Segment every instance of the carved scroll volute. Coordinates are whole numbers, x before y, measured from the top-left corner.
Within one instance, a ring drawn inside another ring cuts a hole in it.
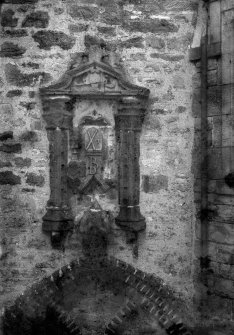
[[[139,166],[140,146],[140,134],[145,112],[144,106],[141,101],[134,97],[130,98],[126,98],[122,99],[122,103],[119,105],[118,112],[115,118],[116,126],[116,133],[118,149],[118,179],[119,201],[119,214],[116,219],[116,224],[128,231],[137,233],[137,232],[145,229],[145,220],[140,211],[139,201],[140,187],[140,170]]]
[[[58,96],[56,97],[47,97],[43,101],[43,116],[46,122],[46,126],[49,143],[50,159],[50,198],[47,204],[47,211],[43,218],[43,230],[46,231],[51,232],[51,238],[54,245],[58,242],[59,245],[64,232],[70,230],[73,226],[73,220],[68,200],[67,187],[67,175],[68,153],[68,132],[72,125],[72,121],[73,117],[72,108],[73,103],[69,96]]]

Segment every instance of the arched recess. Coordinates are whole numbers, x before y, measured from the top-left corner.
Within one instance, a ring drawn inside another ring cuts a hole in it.
[[[105,61],[90,61],[86,59],[80,64],[67,71],[58,82],[50,86],[41,88],[40,93],[43,109],[43,115],[46,125],[50,148],[50,195],[45,216],[43,218],[43,230],[50,232],[52,236],[61,238],[62,234],[73,227],[73,216],[69,201],[68,183],[69,173],[75,178],[73,185],[82,184],[82,176],[87,178],[87,167],[82,168],[85,162],[73,162],[69,165],[70,134],[74,129],[74,118],[79,118],[74,110],[75,105],[88,101],[92,102],[107,101],[115,103],[116,111],[113,117],[117,151],[117,164],[118,168],[117,181],[119,213],[115,220],[120,227],[135,234],[139,231],[145,229],[145,220],[140,211],[139,202],[139,195],[140,173],[139,169],[140,133],[146,109],[146,104],[149,94],[149,90],[132,84],[125,80],[122,74]],[[105,185],[98,175],[90,177],[90,187],[100,183],[105,190]],[[91,141],[96,133],[94,128],[88,135]],[[98,119],[93,111],[95,123]],[[77,190],[81,192],[78,185]]]

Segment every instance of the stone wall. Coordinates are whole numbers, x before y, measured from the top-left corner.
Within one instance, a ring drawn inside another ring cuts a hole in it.
[[[213,1],[209,4],[208,11],[209,16],[207,34],[207,71],[205,71],[202,56],[205,46],[201,52],[201,58],[195,62],[197,70],[193,80],[197,82],[197,87],[194,91],[193,108],[195,123],[194,160],[200,165],[202,169],[194,169],[195,183],[195,201],[198,210],[195,231],[196,238],[195,247],[196,262],[202,266],[203,286],[199,286],[198,290],[201,294],[203,309],[203,316],[214,324],[221,322],[221,331],[230,322],[233,328],[234,288],[234,269],[233,262],[234,252],[233,243],[234,239],[233,230],[233,186],[232,182],[233,174],[233,63],[233,18],[234,12],[233,1],[223,0],[225,1]],[[207,84],[206,95],[201,97],[199,80],[206,76]],[[208,296],[204,295],[207,291]]]
[[[68,236],[64,251],[51,249],[49,237],[42,232],[42,220],[49,195],[49,170],[48,143],[39,96],[39,88],[59,79],[73,60],[91,46],[94,45],[114,51],[120,56],[122,66],[131,82],[149,88],[151,92],[150,101],[141,136],[141,209],[147,223],[146,232],[139,235],[138,246],[126,245],[125,233],[115,227],[110,239],[109,253],[134,265],[144,271],[156,274],[161,277],[188,301],[188,307],[192,306],[194,266],[193,261],[195,214],[193,182],[194,182],[192,152],[194,137],[194,117],[192,113],[192,99],[193,85],[192,78],[196,71],[194,65],[189,62],[188,51],[193,39],[197,18],[198,0],[167,0],[163,1],[145,0],[124,0],[120,1],[102,0],[32,0],[28,1],[6,0],[1,7],[1,47],[0,51],[1,63],[0,84],[1,88],[0,139],[1,158],[0,162],[1,206],[1,260],[0,281],[1,305],[7,306],[29,285],[79,255],[80,246],[79,237],[76,229]]]

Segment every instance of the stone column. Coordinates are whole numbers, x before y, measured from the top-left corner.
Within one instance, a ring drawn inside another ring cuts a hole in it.
[[[49,141],[50,153],[50,198],[47,204],[47,211],[43,219],[43,230],[46,231],[52,232],[52,235],[58,232],[63,232],[71,229],[73,225],[73,220],[68,200],[67,189],[67,175],[68,153],[68,131],[72,126],[72,118],[73,118],[71,105],[69,96],[52,96],[43,98],[43,116],[46,122],[46,127]]]
[[[140,185],[140,170],[139,166],[140,146],[140,136],[145,110],[142,104],[138,99],[133,97],[134,98],[123,98],[121,103],[118,108],[118,112],[115,118],[118,153],[118,179],[119,201],[119,213],[116,219],[116,224],[122,228],[129,231],[136,232],[144,230],[146,225],[144,217],[141,215],[139,203]]]

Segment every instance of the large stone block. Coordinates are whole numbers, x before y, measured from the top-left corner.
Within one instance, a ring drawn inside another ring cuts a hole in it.
[[[23,132],[20,136],[20,139],[23,141],[34,142],[38,141],[38,136],[36,132],[34,131],[27,131]]]
[[[164,175],[159,175],[155,176],[151,175],[144,175],[142,181],[142,188],[145,193],[157,193],[161,190],[167,190],[168,188],[168,177]]]
[[[0,151],[7,153],[20,153],[21,151],[21,144],[14,141],[15,140],[9,139],[7,141],[3,142],[0,146]]]
[[[111,37],[116,35],[116,28],[111,26],[107,27],[109,26],[102,26],[104,27],[98,26],[100,27],[97,27],[99,33],[110,36]]]
[[[26,158],[18,157],[14,159],[14,162],[17,167],[21,168],[26,167],[30,167],[31,165],[31,160],[30,158]]]
[[[6,2],[4,3],[17,4],[34,4],[38,2],[38,0],[3,0]]]
[[[179,27],[170,21],[165,19],[160,19],[155,19],[135,20],[126,20],[123,25],[123,28],[131,32],[152,33],[164,33],[177,32],[179,28]]]
[[[48,26],[49,22],[49,15],[47,12],[43,11],[36,11],[26,16],[22,23],[22,27],[30,27],[41,28],[45,28]]]
[[[11,90],[7,92],[6,97],[10,98],[18,96],[21,96],[23,92],[21,91],[23,90]]]
[[[5,185],[9,184],[10,185],[14,185],[21,184],[21,180],[20,176],[15,175],[12,171],[2,171],[4,172],[0,172],[0,183],[1,185]]]
[[[94,7],[84,6],[79,6],[74,3],[70,4],[68,2],[68,13],[71,17],[75,19],[92,20],[96,18],[97,20],[98,9]]]
[[[232,298],[233,300],[234,296],[234,281],[232,280],[219,278],[215,278],[214,283],[213,291],[217,293],[216,294],[226,297]]]
[[[234,240],[234,225],[230,224],[214,222],[210,222],[209,225],[209,240],[218,243],[222,243],[230,245],[232,245]]]
[[[0,141],[6,141],[8,139],[13,139],[13,131],[6,131],[2,133],[0,133]]]
[[[151,58],[155,58],[160,59],[171,62],[176,62],[181,60],[184,59],[184,55],[176,54],[160,53],[151,53],[150,56]]]
[[[39,175],[35,173],[27,173],[26,178],[26,183],[32,186],[36,186],[40,187],[44,186],[45,180],[43,176],[41,175]]]
[[[198,7],[198,1],[196,0],[168,0],[164,1],[164,6],[165,10],[170,11],[187,11],[191,10],[192,11],[196,11]]]
[[[15,14],[13,10],[12,9],[8,9],[4,11],[1,14],[1,25],[4,27],[16,27],[18,22],[18,18],[14,18],[14,14]]]
[[[24,29],[16,29],[14,30],[3,30],[5,31],[0,34],[4,37],[9,37],[13,38],[24,37],[28,35],[27,31]]]
[[[0,168],[11,167],[12,165],[12,163],[8,161],[0,161]]]
[[[5,67],[5,73],[7,82],[12,85],[20,87],[29,86],[33,86],[37,80],[41,79],[40,80],[41,83],[46,83],[52,79],[50,74],[44,72],[26,73],[22,73],[18,67],[18,66],[14,64],[8,63]]]
[[[39,49],[50,50],[52,46],[56,46],[60,47],[62,49],[67,50],[71,49],[74,45],[75,44],[75,40],[74,38],[69,36],[63,32],[59,31],[53,31],[49,30],[45,31],[39,30],[41,31],[38,31],[32,35],[33,39],[39,44]]]
[[[231,299],[226,298],[213,294],[212,294],[208,296],[207,303],[207,307],[208,313],[211,317],[215,316],[223,320],[231,319],[232,309],[232,303]],[[220,334],[219,332],[215,333],[210,333],[208,329],[207,328],[207,333],[204,333],[204,335],[213,335]],[[221,334],[229,335],[228,334],[227,332],[223,333],[221,332]],[[200,335],[200,333],[196,334]]]
[[[68,28],[71,34],[83,32],[88,30],[88,25],[86,24],[70,24]]]
[[[165,41],[161,38],[155,36],[151,36],[146,39],[146,45],[149,47],[157,49],[164,49],[165,47]]]
[[[140,48],[144,48],[144,41],[142,37],[135,37],[131,38],[121,42],[120,45],[121,47],[126,48],[133,48],[131,47]]]
[[[188,33],[184,35],[177,38],[175,37],[168,39],[167,40],[167,48],[170,50],[186,52],[188,49],[188,48],[192,41],[193,35],[192,33],[188,32]]]
[[[16,44],[9,42],[5,42],[1,45],[0,56],[1,57],[17,57],[21,56],[26,52],[26,48],[20,46]]]
[[[221,115],[222,107],[222,88],[219,86],[212,86],[214,87],[209,87],[207,91],[207,110],[208,116]]]

